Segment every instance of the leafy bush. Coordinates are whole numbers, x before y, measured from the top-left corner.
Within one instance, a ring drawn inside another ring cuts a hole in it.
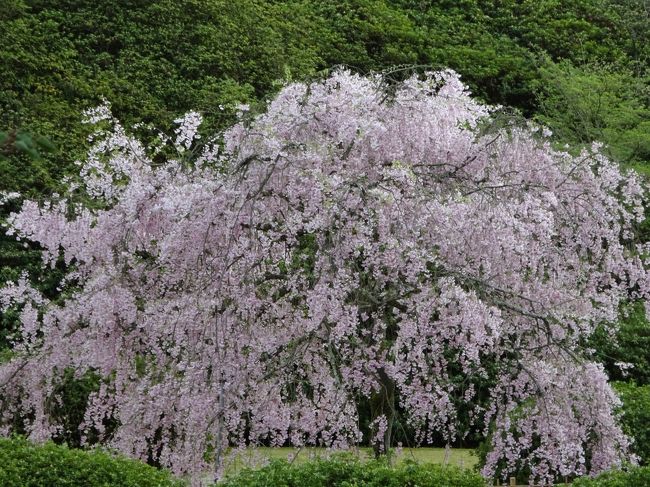
[[[292,465],[285,461],[274,461],[268,466],[258,470],[247,469],[234,476],[226,478],[219,486],[228,487],[264,487],[268,486],[283,487],[401,487],[482,487],[486,485],[484,480],[477,474],[457,467],[432,464],[420,464],[409,462],[393,467],[382,461],[374,461],[362,462],[354,456],[345,455],[326,460],[320,459],[296,465]]]
[[[650,465],[650,385],[642,386],[638,386],[633,383],[615,383],[615,389],[623,402],[623,413],[622,424],[625,432],[635,440],[634,446],[634,450],[643,465]]]
[[[634,468],[628,471],[612,471],[602,474],[595,478],[584,478],[576,479],[571,486],[576,487],[644,487],[650,485],[650,467],[642,467],[640,468]]]
[[[159,470],[137,461],[115,456],[106,452],[77,450],[49,443],[42,445],[34,445],[26,440],[17,438],[11,439],[1,438],[0,443],[0,484],[4,487],[131,487],[179,487],[185,485],[183,481],[173,478],[168,472]]]
[[[590,144],[595,140],[605,143],[607,154],[618,161],[629,164],[639,164],[650,159],[650,108],[647,102],[650,96],[647,84],[630,70],[615,66],[588,65],[576,67],[567,61],[556,63],[548,61],[540,68],[537,92],[539,104],[537,118],[554,131],[561,141],[573,144]]]

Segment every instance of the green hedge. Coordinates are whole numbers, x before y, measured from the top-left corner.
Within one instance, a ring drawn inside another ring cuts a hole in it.
[[[641,467],[632,469],[628,471],[613,471],[607,472],[593,479],[585,478],[581,478],[574,481],[572,487],[643,487],[650,486],[650,467]]]
[[[115,456],[106,452],[77,450],[49,443],[42,445],[35,445],[23,439],[12,439],[0,438],[0,486],[5,487],[178,487],[186,485],[183,481],[173,478],[168,472],[159,470],[137,461]]]
[[[393,467],[384,462],[378,461],[362,462],[354,457],[346,455],[327,460],[320,459],[296,465],[292,465],[285,461],[273,461],[270,465],[258,470],[245,470],[234,476],[227,478],[217,486],[221,487],[389,487],[485,487],[485,481],[476,473],[456,467],[433,464],[420,464],[409,462]]]

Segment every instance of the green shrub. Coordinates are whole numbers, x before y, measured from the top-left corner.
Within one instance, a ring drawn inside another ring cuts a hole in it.
[[[362,462],[354,456],[345,455],[326,460],[320,459],[296,465],[292,465],[285,461],[273,461],[270,465],[258,470],[247,469],[236,475],[226,478],[218,487],[336,487],[482,487],[486,485],[484,480],[476,473],[456,467],[433,464],[420,464],[409,462],[393,467],[382,461],[372,461]]]
[[[623,403],[622,410],[623,414],[622,421],[624,432],[635,440],[633,447],[635,453],[640,457],[640,461],[642,465],[650,465],[650,385],[642,386],[638,386],[633,383],[614,383],[614,388],[619,395]]]
[[[539,105],[537,119],[552,130],[559,140],[572,144],[589,145],[595,140],[606,144],[605,153],[618,161],[627,164],[641,164],[650,160],[650,108],[647,103],[649,95],[647,81],[636,75],[633,70],[614,65],[584,65],[577,67],[567,60],[555,64],[547,59],[540,68],[536,91]]]
[[[613,471],[607,472],[595,478],[584,478],[576,479],[571,486],[576,487],[643,487],[650,486],[650,467],[631,468],[629,471]]]
[[[26,440],[17,438],[12,439],[0,438],[0,485],[4,487],[153,487],[179,487],[185,485],[183,481],[173,478],[168,472],[159,470],[140,462],[116,456],[106,452],[71,449],[51,443],[36,446]]]

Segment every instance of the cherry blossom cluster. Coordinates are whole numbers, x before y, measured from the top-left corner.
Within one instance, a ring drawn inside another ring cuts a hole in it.
[[[288,84],[258,117],[242,110],[242,120],[210,144],[196,137],[201,115],[192,113],[177,121],[178,159],[154,164],[150,150],[128,134],[104,107],[88,115],[112,126],[97,137],[80,171],[82,184],[76,189],[96,203],[81,207],[70,194],[44,205],[29,201],[9,221],[9,232],[42,245],[45,266],[63,259],[71,270],[64,283],[66,299],[55,303],[38,296],[25,279],[3,290],[1,305],[20,309],[22,322],[10,361],[0,366],[0,426],[6,435],[19,416],[35,441],[50,438],[60,428],[47,413],[56,385],[64,369],[101,374],[102,384],[89,400],[82,429],[127,454],[156,461],[196,477],[222,459],[228,446],[245,444],[350,446],[362,440],[358,402],[395,389],[395,409],[403,411],[421,443],[441,434],[449,443],[465,435],[467,410],[472,424],[483,427],[493,443],[483,472],[487,478],[529,467],[533,481],[596,473],[628,460],[628,442],[613,416],[617,401],[602,367],[591,362],[582,345],[598,324],[616,322],[620,305],[630,299],[648,300],[647,248],[634,245],[634,226],[643,220],[644,189],[634,174],[625,174],[594,147],[577,155],[553,149],[547,135],[534,126],[487,129],[493,109],[474,101],[456,74],[448,70],[387,87],[380,77],[363,77],[342,71],[321,82]],[[385,409],[372,418],[377,441],[388,442],[392,412]]]

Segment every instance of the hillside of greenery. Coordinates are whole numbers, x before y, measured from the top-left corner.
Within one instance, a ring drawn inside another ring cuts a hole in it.
[[[17,192],[35,198],[49,197],[60,189],[62,178],[76,169],[74,162],[85,155],[90,128],[81,123],[82,112],[108,99],[116,116],[127,126],[139,123],[166,130],[187,110],[197,110],[205,117],[204,133],[215,133],[232,123],[240,102],[262,109],[265,103],[285,82],[317,78],[340,66],[362,73],[381,71],[395,79],[426,70],[449,68],[458,71],[477,97],[489,103],[503,105],[504,124],[523,116],[541,121],[553,131],[557,143],[577,148],[596,139],[606,144],[606,153],[625,166],[650,175],[650,7],[645,0],[382,0],[3,0],[0,4],[0,191]],[[595,337],[593,347],[613,379],[630,383],[620,387],[624,397],[646,397],[650,381],[650,328],[634,306],[623,324],[618,346],[605,335]],[[5,236],[0,237],[0,282],[17,278],[23,270],[35,270],[39,251]],[[626,403],[632,436],[643,429],[648,408],[647,400]],[[36,276],[47,295],[54,298],[60,269]],[[15,318],[6,313],[0,317],[0,348]],[[0,218],[17,207],[15,202],[0,209]],[[635,365],[624,374],[617,364],[622,362]],[[646,444],[638,450],[647,463],[649,459]]]
[[[548,124],[564,142],[585,143],[597,138],[611,145],[611,152],[623,162],[639,164],[650,159],[650,93],[647,80],[650,52],[650,21],[644,0],[561,0],[522,1],[448,0],[433,2],[398,0],[346,0],[335,2],[320,0],[242,0],[234,3],[222,0],[123,0],[6,0],[0,7],[0,131],[24,130],[47,137],[58,148],[36,163],[5,145],[9,158],[2,163],[0,189],[36,193],[51,192],[75,159],[82,156],[87,129],[80,124],[81,111],[109,99],[116,115],[126,123],[145,122],[164,128],[181,113],[194,108],[207,117],[206,131],[215,131],[232,121],[234,102],[262,102],[288,80],[304,80],[340,64],[356,71],[392,70],[397,77],[408,66],[418,66],[419,70],[448,67],[458,71],[478,96],[488,102],[513,107]]]

